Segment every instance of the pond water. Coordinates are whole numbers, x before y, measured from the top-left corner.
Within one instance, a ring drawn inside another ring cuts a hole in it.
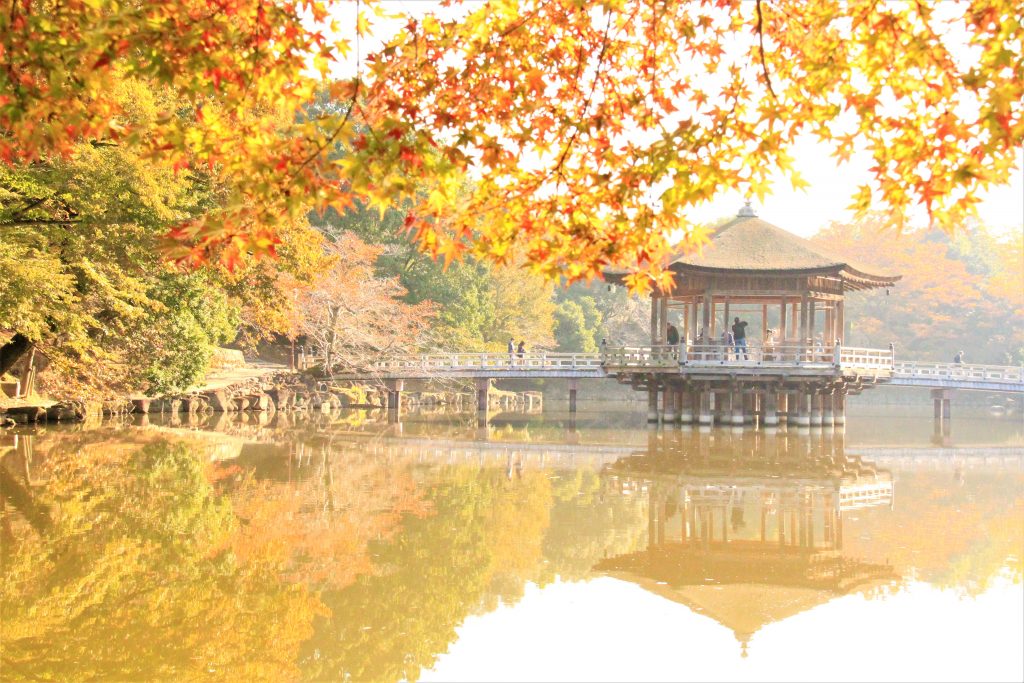
[[[852,410],[845,431],[648,428],[642,414],[594,409],[577,414],[503,412],[481,427],[475,414],[410,414],[397,424],[381,414],[352,412],[304,417],[219,415],[207,420],[146,419],[89,426],[51,427],[0,433],[0,560],[0,676],[5,680],[281,680],[380,681],[589,680],[1022,680],[1024,676],[1024,430],[1019,416],[957,415],[948,433],[935,433],[929,416],[889,408]]]

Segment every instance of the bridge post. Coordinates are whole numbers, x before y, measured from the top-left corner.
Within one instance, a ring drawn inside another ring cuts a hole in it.
[[[404,380],[399,379],[386,381],[387,395],[387,407],[389,411],[396,413],[400,412],[401,406],[401,394],[404,389]]]
[[[648,422],[652,422],[656,423],[658,420],[658,388],[656,380],[652,375],[648,381],[648,405],[647,418]]]
[[[779,393],[774,385],[769,385],[764,394],[764,403],[763,426],[777,426],[779,423],[778,412],[778,401]]]
[[[486,414],[489,408],[489,391],[491,380],[490,378],[476,378],[477,404],[477,408],[478,412]]]
[[[676,389],[670,384],[666,383],[663,390],[662,401],[662,421],[665,423],[671,423],[675,422],[677,418],[676,407]]]
[[[570,413],[575,413],[577,410],[577,398],[578,380],[574,378],[568,380],[569,404],[569,409]]]
[[[731,420],[727,420],[733,425],[740,426],[744,425],[744,398],[742,384],[737,382],[730,387],[729,394],[729,401],[731,404]]]
[[[811,393],[811,403],[810,426],[822,426],[823,421],[822,417],[823,393],[820,389],[814,388]]]
[[[702,387],[696,390],[696,399],[698,407],[698,423],[701,425],[712,425],[712,416],[710,410],[711,394],[709,388],[709,383],[705,382]]]
[[[833,426],[845,426],[846,421],[845,408],[845,404],[846,392],[845,387],[840,387],[834,395],[833,402]]]
[[[822,393],[822,426],[826,428],[830,428],[834,426],[834,407],[835,389],[829,388]]]
[[[948,423],[951,418],[951,400],[952,390],[946,389],[932,389],[931,392],[934,404],[934,418],[937,423]]]
[[[799,386],[794,395],[796,406],[796,415],[795,424],[799,427],[810,427],[809,405],[811,398],[809,391],[804,386]]]
[[[694,412],[693,391],[689,386],[685,386],[678,392],[677,401],[680,422],[684,424],[691,424],[694,420]]]
[[[676,385],[674,392],[674,410],[677,421],[682,422],[682,417],[683,405],[686,395],[686,389],[681,385]]]

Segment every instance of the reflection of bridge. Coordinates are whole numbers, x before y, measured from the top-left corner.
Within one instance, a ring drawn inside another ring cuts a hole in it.
[[[338,380],[383,380],[389,387],[389,406],[398,411],[406,380],[469,379],[476,380],[479,410],[487,411],[487,392],[493,379],[545,379],[560,378],[569,380],[570,411],[575,411],[577,380],[609,378],[650,392],[649,418],[667,421],[740,424],[758,419],[764,425],[773,425],[784,419],[803,426],[841,424],[845,421],[845,395],[876,385],[924,387],[933,389],[937,419],[949,418],[951,389],[1024,393],[1024,367],[896,361],[892,350],[841,347],[838,343],[831,350],[792,343],[753,348],[741,358],[729,346],[684,344],[676,346],[610,347],[598,354],[552,353],[458,353],[413,355],[376,361],[363,370],[336,374]],[[659,412],[659,393],[663,394]]]

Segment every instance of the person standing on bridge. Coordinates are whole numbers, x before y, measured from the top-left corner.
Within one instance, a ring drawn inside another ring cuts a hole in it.
[[[733,332],[727,328],[723,332],[721,338],[721,344],[723,348],[721,358],[725,361],[731,360],[731,352],[736,343]]]
[[[666,340],[669,345],[674,346],[679,343],[679,333],[677,328],[673,324],[669,323],[667,326]]]
[[[509,364],[513,366],[514,362],[515,349],[514,338],[510,337],[507,344],[507,351],[509,355]]]
[[[518,345],[517,350],[517,354],[520,359],[521,364],[525,356],[525,341],[521,340]]]
[[[963,364],[963,361],[964,351],[960,350],[955,354],[954,359],[954,363],[957,364]]]
[[[746,328],[748,324],[746,321],[742,321],[736,316],[732,328],[732,332],[735,344],[736,360],[739,360],[739,355],[742,351],[744,360],[748,359],[746,335]]]

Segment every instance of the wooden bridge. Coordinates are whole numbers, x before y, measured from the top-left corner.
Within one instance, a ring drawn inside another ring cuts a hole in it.
[[[336,380],[381,381],[389,388],[389,407],[398,410],[406,380],[472,379],[476,382],[479,409],[486,413],[488,388],[494,379],[569,379],[569,410],[575,411],[578,380],[609,378],[649,393],[649,420],[741,424],[760,416],[760,423],[771,426],[786,418],[798,426],[845,423],[845,395],[880,385],[931,388],[936,420],[949,420],[951,390],[1024,393],[1024,367],[944,363],[897,360],[892,349],[845,347],[838,344],[828,349],[807,344],[783,344],[743,349],[718,345],[667,345],[607,347],[600,353],[442,353],[411,355],[381,359],[360,370],[334,374]]]
[[[381,359],[360,370],[335,373],[334,378],[340,380],[485,379],[613,378],[641,373],[706,376],[717,375],[761,375],[772,374],[839,375],[864,378],[891,385],[993,391],[1024,392],[1024,367],[906,361],[896,360],[891,349],[836,347],[828,350],[794,346],[750,349],[746,358],[717,346],[661,346],[610,347],[600,353],[533,352],[521,354],[495,353],[449,353],[417,354]]]

